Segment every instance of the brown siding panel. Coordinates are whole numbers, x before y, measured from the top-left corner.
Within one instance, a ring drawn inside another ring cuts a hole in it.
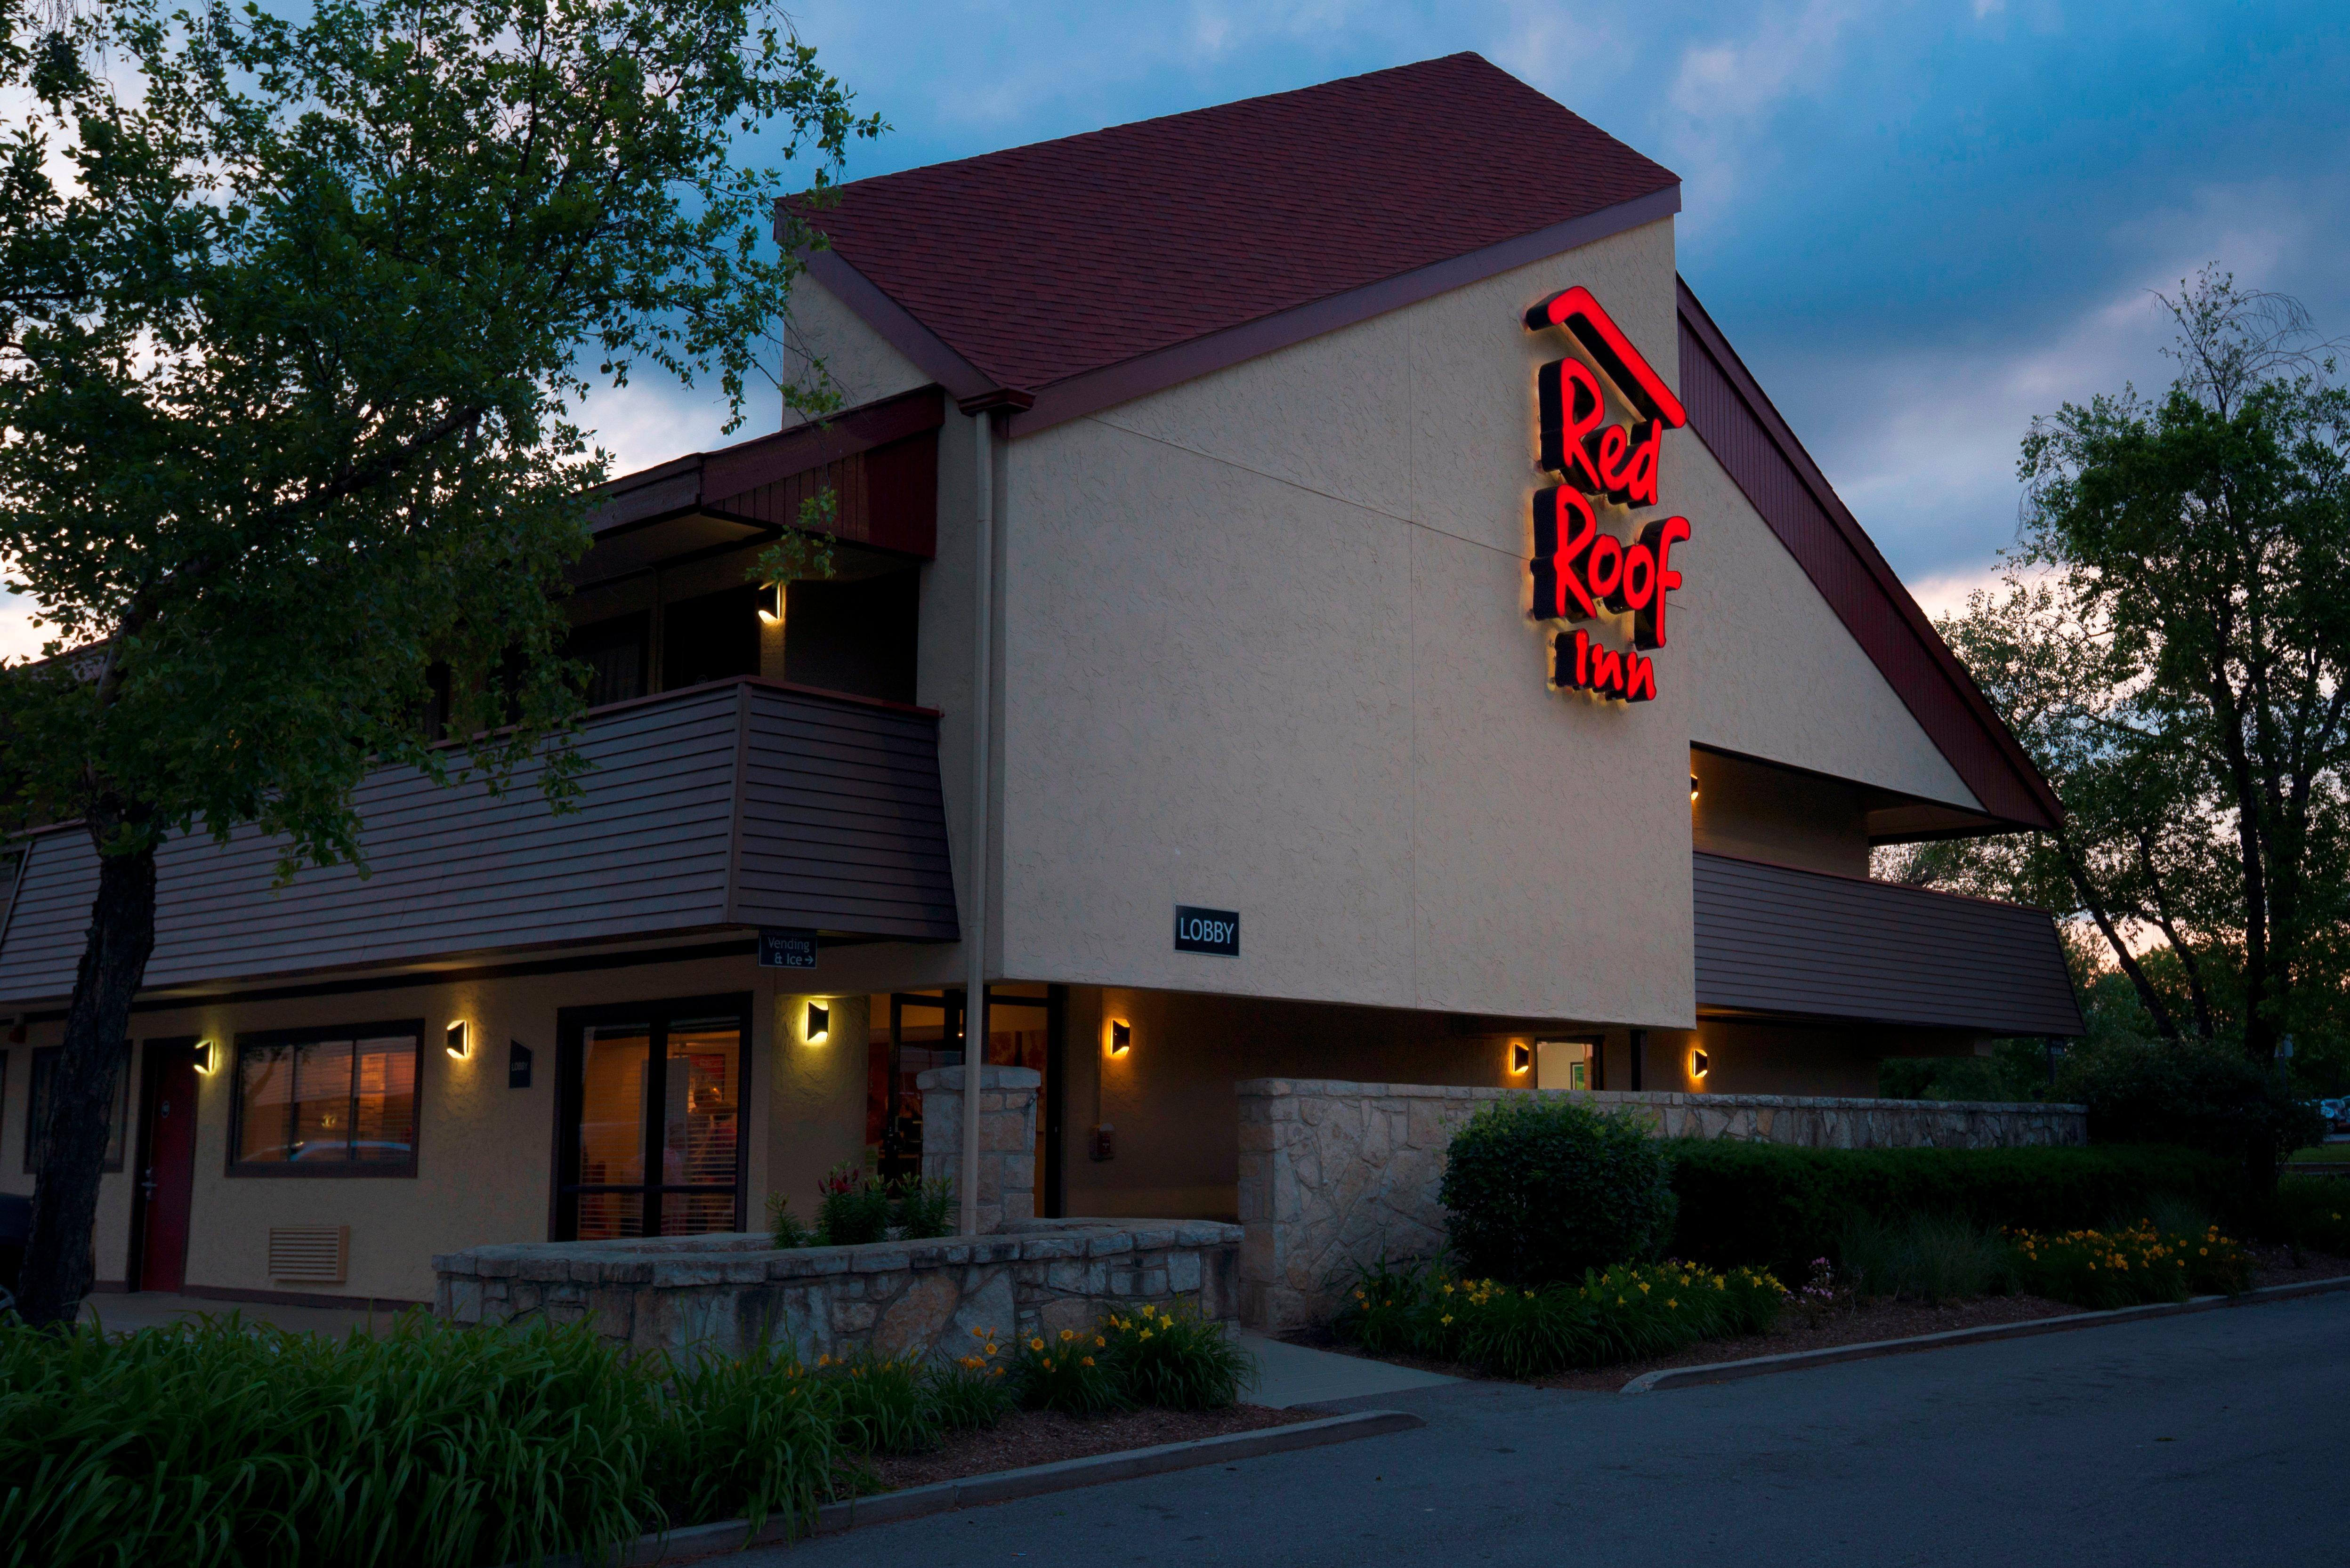
[[[745,923],[805,926],[922,940],[954,940],[959,933],[937,758],[935,720],[926,715],[815,701],[792,693],[754,690],[745,766],[742,855],[736,891],[736,916]]]
[[[595,716],[578,742],[590,762],[578,810],[555,815],[539,795],[535,766],[496,799],[478,784],[439,788],[415,770],[384,770],[359,791],[369,877],[348,867],[305,868],[284,888],[272,888],[281,842],[247,827],[221,848],[201,836],[169,840],[159,856],[158,944],[147,975],[150,987],[283,974],[555,943],[680,932],[727,924],[731,872],[742,923],[805,924],[841,934],[951,940],[956,930],[932,717],[744,682],[710,686]],[[69,992],[96,882],[96,856],[85,835],[69,829],[34,839],[0,944],[0,1002],[57,999]],[[753,732],[742,785],[737,783],[737,735],[747,717]],[[742,856],[733,841],[738,789],[743,793]]]
[[[1697,1006],[1764,1013],[1965,1029],[1992,1035],[2078,1035],[2083,1028],[2054,923],[2042,910],[1706,854],[1693,854]]]

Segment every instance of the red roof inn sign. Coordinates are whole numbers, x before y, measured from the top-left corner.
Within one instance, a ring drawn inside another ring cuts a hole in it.
[[[1687,423],[1682,404],[1586,288],[1576,286],[1533,307],[1523,318],[1533,331],[1564,327],[1640,419],[1627,425],[1605,423],[1607,405],[1598,375],[1580,359],[1567,357],[1544,365],[1537,373],[1541,468],[1563,482],[1537,492],[1533,500],[1532,617],[1540,621],[1583,622],[1606,612],[1632,616],[1633,648],[1618,652],[1580,628],[1556,633],[1550,684],[1631,703],[1656,698],[1655,670],[1646,652],[1667,642],[1667,593],[1683,581],[1670,563],[1673,545],[1690,537],[1687,518],[1674,515],[1648,524],[1629,545],[1601,529],[1597,508],[1602,500],[1626,510],[1657,506],[1663,431]]]

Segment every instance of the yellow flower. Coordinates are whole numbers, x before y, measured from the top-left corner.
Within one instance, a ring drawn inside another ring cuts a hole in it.
[[[1095,1366],[1095,1359],[1088,1355],[1083,1358],[1082,1363],[1084,1366],[1090,1367]]]
[[[1106,1347],[1107,1341],[1105,1336],[1097,1334],[1095,1338],[1095,1342],[1097,1347]]]
[[[1076,1335],[1074,1330],[1064,1328],[1059,1334],[1060,1342],[1066,1343],[1076,1339]]]
[[[1045,1347],[1045,1341],[1040,1337],[1033,1337],[1030,1343],[1030,1347],[1033,1352],[1043,1352]]]
[[[1440,1325],[1449,1325],[1453,1320],[1452,1314],[1447,1314],[1440,1318]]]
[[[832,1359],[827,1354],[819,1356],[817,1366],[821,1368],[831,1365]]]
[[[1139,1336],[1139,1342],[1146,1342],[1152,1337],[1152,1331],[1146,1329],[1141,1331]]]
[[[1638,1284],[1639,1291],[1644,1293],[1648,1293],[1650,1287],[1647,1282],[1643,1282]]]

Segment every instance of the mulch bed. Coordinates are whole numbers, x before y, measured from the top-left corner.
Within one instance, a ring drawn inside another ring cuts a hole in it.
[[[1935,1305],[1906,1301],[1877,1301],[1834,1314],[1814,1324],[1790,1312],[1772,1333],[1763,1335],[1700,1342],[1674,1355],[1559,1374],[1534,1381],[1534,1386],[1572,1390],[1615,1392],[1633,1378],[1650,1371],[1789,1354],[2077,1314],[2085,1309],[2043,1298],[2020,1295],[1980,1298]],[[2287,1247],[2253,1245],[2254,1285],[2262,1287],[2350,1276],[2350,1261],[2303,1249],[2297,1269]],[[1464,1365],[1398,1356],[1383,1358],[1399,1365],[1469,1379],[1484,1379],[1485,1374]],[[1334,1339],[1326,1331],[1288,1336],[1299,1343],[1353,1355],[1363,1352]]]
[[[2254,1261],[2254,1285],[2263,1287],[2350,1276],[2350,1260],[2305,1249],[2300,1252],[2300,1265],[2296,1268],[2291,1250],[2282,1245],[2253,1243],[2246,1247]]]
[[[869,1462],[884,1489],[893,1490],[997,1471],[1263,1428],[1321,1418],[1326,1412],[1274,1408],[1242,1404],[1224,1410],[1182,1411],[1149,1408],[1095,1417],[1080,1417],[1045,1411],[1015,1411],[991,1430],[952,1434],[941,1449],[928,1454],[876,1458]]]

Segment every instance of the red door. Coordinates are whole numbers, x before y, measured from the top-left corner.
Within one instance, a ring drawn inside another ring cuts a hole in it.
[[[137,1224],[138,1247],[136,1289],[175,1293],[183,1286],[194,1163],[198,1080],[192,1042],[148,1042],[140,1142],[140,1157]]]

